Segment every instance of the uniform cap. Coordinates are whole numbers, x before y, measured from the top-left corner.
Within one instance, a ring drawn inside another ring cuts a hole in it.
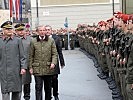
[[[100,26],[106,26],[107,24],[107,22],[103,21],[101,21],[97,24]]]
[[[125,14],[118,14],[114,16],[117,18],[119,19]]]
[[[19,23],[14,26],[15,28],[15,30],[24,30],[25,28],[25,24],[21,23]]]
[[[4,22],[1,26],[1,28],[12,29],[13,28],[12,23],[11,21],[8,21]]]
[[[109,22],[113,20],[113,17],[109,19],[106,21]]]
[[[129,15],[125,14],[124,13],[121,17],[122,21],[123,20],[126,24],[129,19]]]

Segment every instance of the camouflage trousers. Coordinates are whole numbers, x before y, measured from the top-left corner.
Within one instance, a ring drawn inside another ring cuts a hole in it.
[[[127,100],[133,100],[133,89],[131,89],[131,84],[127,84],[126,86],[127,96]]]

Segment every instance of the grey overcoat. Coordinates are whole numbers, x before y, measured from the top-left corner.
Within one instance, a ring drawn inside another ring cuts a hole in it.
[[[24,51],[21,39],[17,37],[14,36],[13,38],[3,39],[5,38],[0,37],[0,80],[2,93],[13,92],[20,92],[22,89],[22,74],[21,76],[20,71],[22,68],[26,69],[25,62],[26,59],[25,58]]]
[[[23,37],[19,37],[22,39],[22,43],[24,48],[24,52],[26,57],[26,62],[27,66],[26,75],[25,73],[22,77],[22,84],[27,84],[31,83],[31,75],[29,71],[29,55],[30,45],[31,37],[29,36],[24,36],[26,37],[21,38]]]

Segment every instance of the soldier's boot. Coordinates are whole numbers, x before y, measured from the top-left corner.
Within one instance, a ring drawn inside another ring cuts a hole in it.
[[[112,99],[115,100],[123,100],[122,96],[119,94],[115,94],[117,95],[112,95]]]
[[[107,78],[107,75],[103,73],[101,73],[97,75],[101,80],[102,78],[102,80]]]
[[[115,82],[112,82],[112,83],[108,85],[109,89],[111,90],[116,88],[117,87]]]
[[[102,74],[103,72],[103,71],[100,66],[99,68],[98,66],[97,71]]]
[[[113,89],[112,90],[112,95],[119,94],[120,94],[120,90],[117,88]]]
[[[114,100],[123,100],[123,98],[121,97],[117,98],[112,99]]]
[[[106,81],[109,85],[113,80],[113,78],[109,76],[110,77],[106,78]]]

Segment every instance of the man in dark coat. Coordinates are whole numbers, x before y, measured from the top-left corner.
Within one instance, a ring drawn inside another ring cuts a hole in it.
[[[53,95],[55,99],[55,100],[59,100],[58,93],[58,74],[60,74],[59,60],[60,62],[61,67],[62,69],[65,65],[64,58],[62,52],[62,48],[60,43],[60,39],[59,38],[56,34],[52,33],[52,27],[48,25],[44,26],[46,27],[46,31],[48,36],[53,38],[55,41],[56,46],[58,54],[59,59],[58,60],[56,67],[55,72],[52,78],[52,83],[53,91]]]
[[[31,37],[30,36],[26,34],[25,29],[25,24],[20,23],[15,25],[15,30],[17,34],[18,37],[22,39],[22,43],[24,48],[25,57],[26,55],[27,69],[26,74],[22,76],[23,91],[24,95],[24,99],[26,100],[30,100],[30,87],[31,79],[31,75],[29,71],[29,65],[28,67],[29,63],[29,55],[30,45]]]
[[[8,21],[5,21],[1,26],[3,34],[2,35],[0,38],[0,78],[1,88],[2,96],[2,100],[10,100],[10,93],[12,93],[12,100],[21,100],[22,82],[22,75],[25,74],[27,68],[26,67],[26,61],[24,53],[24,50],[21,39],[13,35],[14,34],[13,31],[12,22]]]

